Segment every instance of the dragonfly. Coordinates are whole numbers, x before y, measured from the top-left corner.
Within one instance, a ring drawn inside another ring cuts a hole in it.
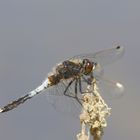
[[[78,110],[82,105],[82,97],[85,93],[85,90],[87,86],[92,84],[93,79],[99,83],[106,83],[106,85],[109,85],[115,89],[119,91],[116,95],[119,93],[122,93],[123,85],[118,82],[112,81],[105,78],[104,77],[103,71],[103,67],[108,64],[110,64],[114,62],[123,56],[124,52],[124,47],[117,45],[117,46],[94,53],[90,53],[77,55],[62,62],[61,62],[54,67],[51,73],[48,74],[47,78],[43,81],[41,85],[36,88],[28,93],[13,101],[3,107],[0,108],[0,112],[2,113],[7,112],[17,107],[21,104],[25,103],[28,100],[34,97],[39,94],[43,93],[47,90],[47,95],[48,100],[55,108],[59,108],[60,110],[64,108],[69,104],[69,106],[75,106],[71,109],[74,110]]]

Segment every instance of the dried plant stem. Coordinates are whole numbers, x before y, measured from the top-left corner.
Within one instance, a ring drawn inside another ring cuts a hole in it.
[[[88,86],[87,89],[86,94],[83,95],[83,104],[82,102],[83,108],[82,113],[80,115],[80,119],[82,126],[81,133],[78,134],[77,137],[78,140],[88,140],[90,139],[90,135],[92,135],[94,140],[101,140],[101,138],[103,134],[103,128],[107,126],[106,117],[106,116],[110,115],[110,112],[111,108],[109,108],[107,104],[104,101],[99,93],[98,88],[95,82],[94,81],[93,85]],[[88,130],[88,134],[86,134],[86,127]]]

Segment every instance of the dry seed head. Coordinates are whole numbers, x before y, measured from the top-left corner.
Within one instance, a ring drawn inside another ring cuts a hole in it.
[[[91,135],[98,140],[99,139],[100,139],[103,133],[103,128],[107,126],[107,124],[106,117],[111,114],[110,113],[111,108],[108,107],[108,106],[103,99],[99,93],[98,88],[95,82],[94,83],[94,84],[87,87],[87,93],[83,95],[83,109],[81,114],[80,115],[80,120],[82,124],[85,124],[85,127],[89,127]],[[83,140],[87,140],[85,139],[80,139]]]

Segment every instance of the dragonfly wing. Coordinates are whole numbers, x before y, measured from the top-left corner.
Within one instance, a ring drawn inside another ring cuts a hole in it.
[[[98,80],[98,77],[96,77],[97,83],[99,90],[102,95],[103,98],[106,99],[118,99],[122,97],[124,92],[124,86],[120,83],[119,82],[110,80],[102,76],[101,78],[100,76]]]
[[[73,81],[73,82],[69,87],[66,93],[66,95],[64,95],[64,92],[67,87],[72,79],[70,80],[61,81],[58,85],[53,86],[49,88],[48,89],[48,93],[46,94],[48,103],[49,103],[53,106],[55,110],[61,113],[72,116],[73,117],[78,117],[79,114],[81,110],[81,106],[74,97],[75,97],[75,90],[74,92],[75,85],[75,81]]]
[[[106,49],[95,53],[83,54],[82,54],[75,56],[69,60],[81,59],[85,59],[84,58],[92,60],[93,62],[97,62],[98,63],[102,66],[109,64],[114,62],[123,56],[124,52],[124,47],[120,46],[115,46],[109,49]]]

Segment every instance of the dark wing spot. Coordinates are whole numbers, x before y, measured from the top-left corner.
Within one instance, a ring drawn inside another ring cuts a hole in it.
[[[117,46],[116,49],[120,49],[120,46]]]

